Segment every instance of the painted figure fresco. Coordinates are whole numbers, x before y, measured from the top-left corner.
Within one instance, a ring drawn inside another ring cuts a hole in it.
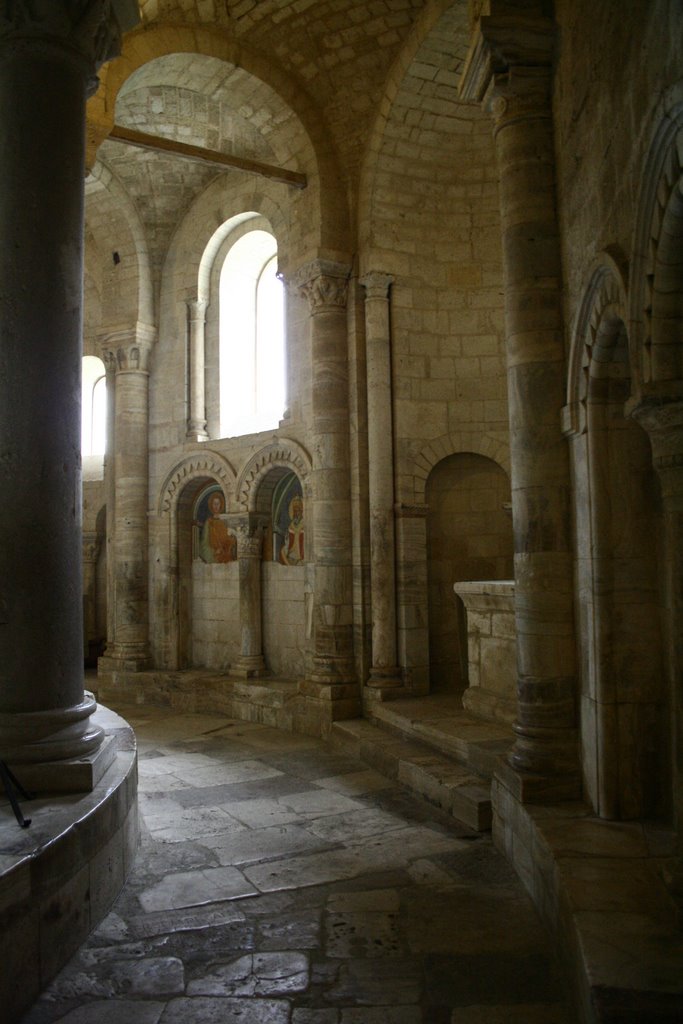
[[[224,496],[219,488],[213,488],[201,495],[197,503],[194,520],[197,531],[195,552],[206,563],[229,563],[237,558],[237,538],[228,526],[226,520]]]
[[[290,565],[302,564],[305,560],[305,542],[304,503],[300,482],[294,473],[288,475],[278,484],[273,497],[273,559],[283,564]]]

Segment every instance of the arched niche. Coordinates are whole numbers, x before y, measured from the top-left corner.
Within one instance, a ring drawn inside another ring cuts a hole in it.
[[[664,815],[667,811],[669,730],[662,640],[661,551],[662,527],[660,490],[647,434],[624,410],[635,388],[624,316],[625,290],[617,267],[609,259],[601,259],[592,273],[581,309],[572,350],[567,435],[570,439],[575,483],[577,622],[581,684],[581,729],[583,772],[587,795],[601,817],[621,820]]]
[[[490,458],[472,452],[459,452],[445,457],[432,468],[426,483],[427,519],[427,562],[430,672],[430,690],[462,695],[468,684],[467,622],[463,603],[453,590],[454,583],[475,580],[502,580],[512,578],[513,543],[510,510],[510,482],[503,468]]]
[[[227,521],[225,494],[215,477],[196,477],[182,489],[177,503],[178,583],[178,668],[205,668],[225,672],[240,654],[239,609],[239,576],[237,562],[236,534]]]
[[[263,524],[263,553],[261,567],[261,597],[263,653],[267,668],[277,677],[300,678],[305,675],[310,633],[311,585],[310,549],[307,512],[307,497],[301,479],[290,466],[280,465],[271,468],[259,478],[254,501],[254,512],[259,522]]]

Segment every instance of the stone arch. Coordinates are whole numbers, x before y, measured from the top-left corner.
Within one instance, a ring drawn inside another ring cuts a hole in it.
[[[160,516],[171,514],[176,512],[179,499],[187,484],[195,480],[199,481],[206,478],[213,478],[222,486],[227,508],[229,507],[235,492],[236,473],[230,463],[222,456],[215,452],[203,449],[187,456],[169,472],[160,490],[157,511]]]
[[[112,129],[117,95],[125,83],[135,71],[157,58],[176,53],[199,54],[215,58],[239,68],[270,87],[293,112],[304,131],[308,152],[302,151],[298,155],[309,178],[308,191],[315,194],[319,209],[319,247],[338,250],[350,250],[348,208],[334,147],[324,122],[311,99],[295,81],[272,62],[234,38],[230,24],[217,27],[202,25],[187,26],[166,24],[141,27],[125,34],[121,56],[100,71],[100,87],[88,105],[89,138],[104,140]]]
[[[606,252],[597,257],[590,270],[589,279],[578,313],[572,335],[568,366],[566,408],[564,412],[566,433],[582,433],[585,429],[585,420],[589,370],[594,348],[600,331],[604,332],[606,323],[627,322],[627,295],[623,265]]]
[[[575,510],[577,590],[583,595],[578,623],[580,660],[583,769],[586,791],[598,814],[609,819],[628,819],[661,814],[666,800],[663,778],[667,771],[662,754],[668,747],[665,722],[659,582],[660,562],[657,539],[661,534],[659,493],[648,436],[626,412],[633,385],[632,349],[628,343],[625,282],[617,264],[603,253],[596,261],[587,281],[572,340],[564,428],[570,441],[575,485]],[[654,539],[647,547],[641,543],[643,535]]]
[[[668,91],[655,115],[656,126],[644,166],[638,203],[633,249],[630,314],[634,369],[638,372],[637,389],[683,378],[683,347],[680,342],[683,325],[683,176],[683,80]]]
[[[276,468],[292,471],[299,477],[306,498],[310,497],[310,476],[312,465],[310,454],[297,442],[283,437],[269,444],[254,454],[242,470],[235,485],[236,503],[243,512],[256,512],[257,508],[259,489],[264,479]]]
[[[510,457],[507,439],[493,434],[482,434],[464,430],[442,435],[426,444],[415,458],[413,471],[414,489],[413,494],[405,496],[408,504],[420,505],[425,502],[427,480],[434,467],[445,458],[451,455],[466,453],[483,456],[497,463],[510,476]]]

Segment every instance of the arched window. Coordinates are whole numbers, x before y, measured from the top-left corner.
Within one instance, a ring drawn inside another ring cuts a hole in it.
[[[220,338],[219,342],[220,404],[220,436],[234,436],[276,428],[284,412],[285,397],[284,324],[284,301],[283,286],[277,275],[277,243],[273,235],[266,231],[257,229],[244,234],[230,248],[225,258],[220,275]]]
[[[105,366],[102,360],[94,356],[84,356],[82,362],[82,439],[81,452],[84,457],[93,456],[104,457],[106,444],[106,414],[107,404]]]

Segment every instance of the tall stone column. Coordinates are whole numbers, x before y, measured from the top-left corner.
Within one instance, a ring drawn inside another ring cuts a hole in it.
[[[347,287],[349,267],[324,260],[317,260],[298,271],[296,282],[309,303],[311,320],[313,497],[312,511],[315,570],[313,667],[310,680],[323,684],[347,684],[354,681],[352,623],[352,582],[347,327]]]
[[[515,609],[518,669],[516,739],[509,760],[512,769],[505,783],[522,800],[572,798],[580,793],[577,747],[569,454],[559,426],[564,397],[564,366],[560,250],[555,191],[551,56],[554,39],[554,24],[545,18],[530,16],[528,3],[517,14],[515,2],[491,3],[491,16],[480,18],[461,86],[462,98],[483,101],[492,114],[500,183],[500,201],[505,289],[505,316],[511,451],[512,500],[515,550]]]
[[[109,630],[105,653],[98,663],[98,672],[139,671],[149,665],[147,527],[148,487],[148,360],[156,332],[148,325],[137,323],[135,327],[109,336],[109,354],[106,361],[115,363],[114,458],[108,462],[114,478],[107,496],[113,495],[113,513],[115,524],[109,571]]]
[[[83,758],[100,747],[102,732],[90,722],[96,702],[84,693],[83,660],[80,439],[85,104],[99,65],[119,52],[121,4],[59,0],[46,4],[18,0],[0,5],[0,231],[3,242],[0,255],[0,533],[0,758],[14,764],[62,762],[60,769],[45,769],[45,779],[68,776],[68,760]]]
[[[207,440],[205,398],[205,329],[207,304],[206,300],[195,299],[187,302],[188,314],[188,324],[189,400],[187,435],[188,440],[199,441]]]
[[[393,439],[389,289],[393,279],[385,274],[374,272],[366,275],[360,282],[366,290],[365,308],[367,379],[370,545],[372,620],[372,666],[367,686],[379,691],[400,686],[402,681],[397,658]]]
[[[262,647],[261,563],[263,544],[263,527],[259,524],[255,526],[248,518],[240,517],[236,524],[237,542],[237,554],[239,566],[239,596],[241,649],[239,658],[231,667],[231,673],[246,678],[259,676],[265,674],[265,666]]]

